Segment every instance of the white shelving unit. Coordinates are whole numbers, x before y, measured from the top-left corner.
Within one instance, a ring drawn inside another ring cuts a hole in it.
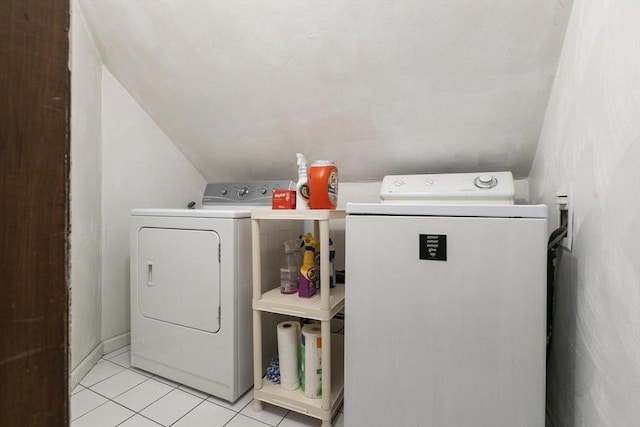
[[[252,212],[253,308],[254,404],[254,410],[259,411],[263,409],[263,401],[320,419],[323,427],[330,427],[332,419],[343,399],[344,387],[344,347],[342,337],[331,334],[330,323],[335,314],[344,308],[344,284],[338,284],[332,289],[329,284],[329,220],[345,218],[345,210],[283,210],[257,209]],[[262,361],[262,312],[267,312],[316,320],[321,322],[322,354],[322,398],[318,399],[307,398],[300,390],[288,391],[262,377],[263,370]],[[266,220],[306,220],[314,222],[314,235],[319,236],[321,261],[320,266],[320,293],[311,298],[301,298],[296,294],[282,294],[278,286],[262,294],[260,246],[260,223]]]

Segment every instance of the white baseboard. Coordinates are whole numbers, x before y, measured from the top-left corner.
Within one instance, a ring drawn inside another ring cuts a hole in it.
[[[130,332],[128,332],[108,339],[103,341],[104,349],[104,354],[107,354],[124,347],[130,344]]]
[[[78,365],[77,367],[72,370],[70,378],[70,392],[75,388],[84,377],[96,364],[104,354],[103,343],[99,343]]]
[[[130,344],[130,333],[128,332],[101,342],[79,363],[77,367],[72,370],[70,378],[70,392],[75,388],[84,377],[97,363],[102,357],[104,355],[124,347]]]

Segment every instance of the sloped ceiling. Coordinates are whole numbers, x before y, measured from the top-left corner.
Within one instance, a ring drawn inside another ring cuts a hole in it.
[[[297,1],[79,0],[80,9],[93,33],[105,65],[159,125],[208,181],[296,178],[295,152],[304,152],[308,159],[330,159],[336,161],[343,182],[379,179],[388,174],[459,172],[510,170],[518,177],[527,177],[534,156],[572,4],[571,0],[549,0]]]

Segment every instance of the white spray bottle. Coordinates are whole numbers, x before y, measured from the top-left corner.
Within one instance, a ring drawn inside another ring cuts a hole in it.
[[[296,186],[296,209],[309,209],[308,201],[309,199],[309,187],[308,183],[307,162],[305,157],[302,153],[297,153],[298,176],[298,180]]]

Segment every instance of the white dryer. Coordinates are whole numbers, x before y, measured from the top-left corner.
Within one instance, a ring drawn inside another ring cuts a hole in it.
[[[252,323],[251,207],[271,204],[271,191],[276,188],[290,188],[290,181],[262,181],[258,182],[208,184],[203,200],[204,209],[134,209],[131,214],[131,362],[133,366],[206,392],[229,401],[234,401],[252,386]],[[277,228],[266,229],[262,251],[265,282],[271,288],[278,277],[283,242],[297,237],[302,233],[297,223],[278,222]],[[275,347],[275,326],[272,335],[264,338]]]

